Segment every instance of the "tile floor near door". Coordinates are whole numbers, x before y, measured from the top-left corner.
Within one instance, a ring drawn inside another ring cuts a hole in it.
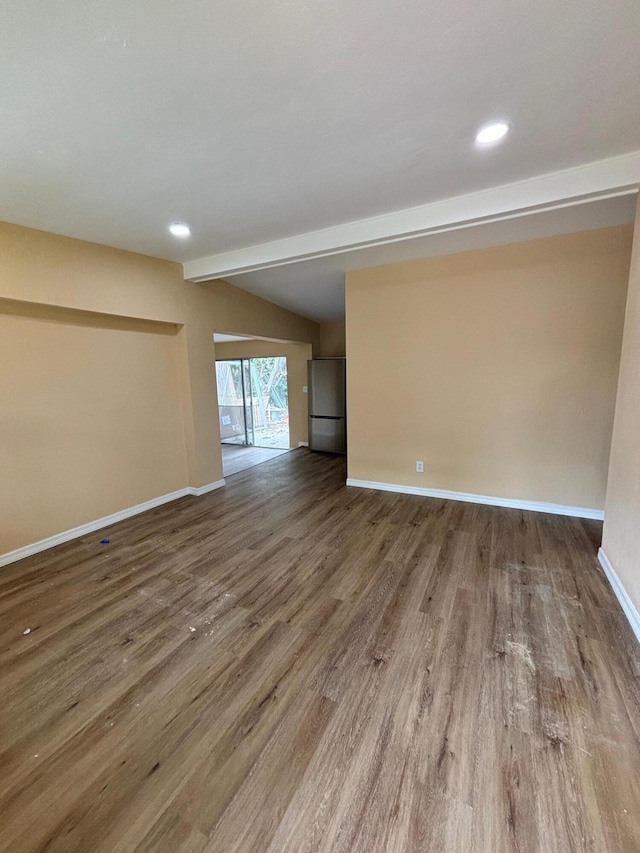
[[[199,498],[187,497],[4,569],[0,575],[1,702],[0,850],[21,853],[48,851],[190,853],[298,853],[306,851],[381,853],[507,853],[568,853],[572,851],[635,853],[640,849],[639,649],[595,558],[601,525],[570,518],[346,488],[344,460],[299,450],[233,476],[226,488]]]
[[[275,458],[289,452],[289,448],[283,449],[279,449],[241,445],[221,444],[222,452],[223,476],[226,477]]]

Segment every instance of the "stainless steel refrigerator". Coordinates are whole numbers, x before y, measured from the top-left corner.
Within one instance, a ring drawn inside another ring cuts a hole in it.
[[[313,450],[336,453],[346,453],[346,358],[321,358],[308,361],[309,447]]]

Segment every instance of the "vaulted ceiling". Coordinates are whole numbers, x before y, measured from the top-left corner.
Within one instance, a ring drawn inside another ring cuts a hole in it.
[[[635,0],[540,0],[536,2],[388,0],[191,0],[187,3],[67,0],[6,0],[0,30],[0,219],[184,262],[187,277],[200,281],[216,274],[317,319],[339,315],[343,269],[471,245],[629,221],[632,205],[625,196],[640,185],[640,4]],[[493,119],[508,120],[512,131],[502,145],[483,149],[472,143],[478,126]],[[189,240],[176,240],[166,229],[176,219],[192,226]],[[472,226],[482,228],[475,236],[463,235]]]

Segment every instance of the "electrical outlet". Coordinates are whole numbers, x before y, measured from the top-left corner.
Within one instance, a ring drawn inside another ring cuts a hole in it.
[[[416,460],[416,472],[421,473],[425,472],[424,471],[424,464],[422,460],[418,460],[417,462]]]

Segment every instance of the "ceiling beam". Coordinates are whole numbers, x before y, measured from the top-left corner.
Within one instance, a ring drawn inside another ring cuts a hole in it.
[[[627,154],[504,185],[411,208],[347,223],[229,252],[220,253],[184,263],[184,279],[196,282],[231,276],[340,253],[468,227],[611,197],[638,192],[640,185],[640,150]]]

